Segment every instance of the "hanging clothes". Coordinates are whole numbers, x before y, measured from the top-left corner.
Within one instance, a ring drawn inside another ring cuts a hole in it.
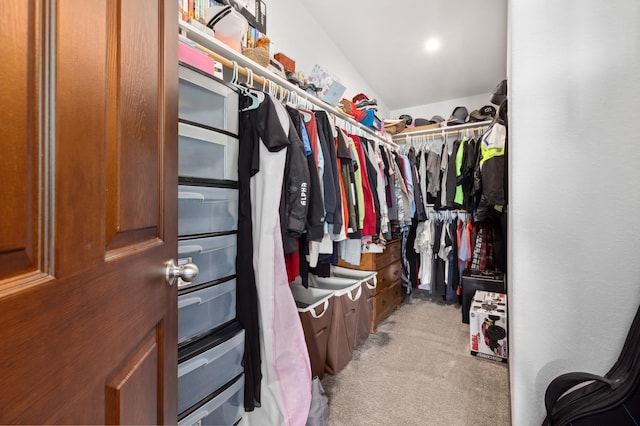
[[[273,188],[282,188],[290,134],[291,120],[286,109],[268,94],[258,107],[241,113],[239,160],[239,187],[240,205],[238,229],[237,284],[237,298],[244,301],[238,303],[238,318],[245,327],[245,336],[250,335],[243,362],[245,373],[245,403],[252,409],[246,413],[247,425],[277,424],[290,425],[305,425],[311,400],[311,370],[303,332],[293,297],[288,285],[284,257],[279,211],[282,194]],[[256,289],[257,299],[248,301],[245,292],[250,292],[252,286]],[[241,108],[249,105],[248,97],[242,96]],[[258,324],[253,324],[247,317],[257,316]],[[253,304],[255,311],[246,311]],[[254,347],[257,339],[259,347]],[[259,404],[260,410],[254,410]]]
[[[337,152],[342,181],[344,185],[344,204],[346,207],[345,221],[347,225],[347,232],[352,233],[358,230],[357,211],[357,200],[354,191],[355,186],[352,179],[353,173],[353,165],[351,153],[345,136],[342,131],[338,131],[338,136],[336,140]]]
[[[373,195],[377,201],[376,206],[377,215],[380,219],[380,228],[378,234],[387,232],[389,223],[388,214],[388,209],[386,199],[384,177],[382,169],[382,161],[378,147],[374,141],[370,140],[367,147],[367,152],[369,160],[372,166],[372,172],[375,179],[375,185],[376,191]]]
[[[325,163],[325,172],[323,177],[325,206],[326,214],[325,221],[329,225],[327,233],[331,235],[340,233],[340,229],[342,226],[342,213],[341,198],[339,184],[337,160],[332,128],[327,113],[323,111],[314,111],[318,128],[318,136],[323,151]]]
[[[416,232],[416,239],[414,245],[414,250],[419,254],[420,258],[418,277],[419,283],[418,288],[422,290],[426,290],[432,293],[431,281],[432,277],[433,259],[433,244],[432,235],[435,221],[431,220],[419,222]]]
[[[408,154],[408,157],[414,190],[415,216],[414,216],[418,221],[422,221],[426,220],[425,204],[424,201],[423,194],[420,177],[418,173],[417,166],[417,160],[414,149],[415,148],[411,147]]]
[[[294,125],[299,134],[305,142],[305,151],[309,175],[309,187],[307,191],[307,197],[308,211],[306,223],[306,229],[311,240],[317,241],[321,241],[323,233],[324,211],[319,174],[318,175],[317,157],[314,153],[312,147],[312,138],[310,137],[302,115],[299,111],[288,106],[287,109]],[[313,143],[318,143],[316,139]]]
[[[359,165],[359,170],[362,177],[361,180],[362,184],[364,211],[364,217],[362,221],[362,236],[376,236],[376,214],[373,199],[373,195],[369,181],[367,168],[367,164],[360,138],[354,135],[351,135],[358,155]]]
[[[370,149],[371,141],[361,137],[363,151],[367,170],[368,181],[371,189],[372,198],[375,215],[375,236],[379,235],[381,231],[381,208],[377,190],[378,182],[378,174],[377,161],[374,166],[375,158],[371,160]]]
[[[480,142],[478,160],[474,174],[474,190],[480,192],[480,198],[476,214],[476,221],[483,221],[495,211],[501,211],[506,202],[505,195],[505,160],[506,138],[507,128],[496,121],[483,135]]]

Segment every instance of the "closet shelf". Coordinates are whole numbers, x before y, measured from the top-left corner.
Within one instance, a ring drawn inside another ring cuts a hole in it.
[[[492,122],[491,120],[479,122],[469,123],[460,125],[440,127],[432,129],[410,131],[405,131],[399,134],[393,135],[393,140],[402,142],[406,139],[417,136],[434,135],[456,133],[465,130],[483,129],[489,126]]]
[[[246,69],[253,71],[255,81],[261,83],[266,79],[280,86],[285,89],[295,93],[300,97],[323,110],[336,116],[336,125],[359,136],[371,137],[396,149],[398,144],[363,125],[337,108],[309,94],[293,84],[221,42],[190,23],[179,19],[181,34],[191,41],[195,43],[198,48],[228,68],[233,70],[233,60],[238,64],[238,72],[246,76]]]

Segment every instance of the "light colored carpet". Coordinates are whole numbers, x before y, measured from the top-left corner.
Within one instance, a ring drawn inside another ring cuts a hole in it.
[[[352,361],[334,377],[326,373],[322,383],[329,399],[329,426],[420,425],[502,426],[510,424],[508,369],[505,364],[474,357],[469,354],[469,326],[461,322],[460,308],[418,292],[378,326],[377,333],[369,335],[365,344],[354,352]]]

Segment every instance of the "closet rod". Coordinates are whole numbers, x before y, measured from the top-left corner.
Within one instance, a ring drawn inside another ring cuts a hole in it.
[[[449,134],[459,132],[463,130],[477,130],[482,129],[489,126],[493,121],[489,120],[488,121],[469,123],[453,126],[440,127],[432,129],[412,131],[406,131],[392,136],[394,140],[404,139],[408,137],[421,136],[428,135]]]
[[[251,68],[254,74],[253,79],[259,84],[264,84],[265,79],[290,91],[294,92],[307,101],[326,111],[331,113],[366,133],[380,142],[394,148],[398,148],[397,144],[382,137],[367,127],[363,125],[337,108],[313,96],[269,70],[213,38],[196,27],[184,21],[179,21],[180,28],[187,32],[190,36],[185,37],[194,44],[200,50],[229,69],[234,69],[233,60],[235,60],[238,65],[238,73],[247,76],[247,68]],[[213,48],[223,52],[223,54],[216,52],[210,49]],[[232,61],[229,57],[233,57]]]

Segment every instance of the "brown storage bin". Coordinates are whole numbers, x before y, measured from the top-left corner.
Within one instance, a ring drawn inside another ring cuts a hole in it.
[[[357,348],[364,344],[368,337],[372,318],[374,302],[374,296],[376,291],[377,281],[377,273],[373,271],[364,271],[345,268],[337,266],[331,266],[331,276],[334,277],[360,280],[361,284],[362,292],[360,299],[360,304],[358,318],[356,325],[356,329],[353,348]]]
[[[340,278],[321,278],[310,275],[309,279],[310,285],[316,288],[333,291],[336,299],[334,307],[331,326],[327,348],[326,364],[325,368],[328,373],[335,375],[345,367],[351,359],[355,340],[361,298],[362,292],[361,282],[352,279]]]
[[[317,377],[321,380],[324,376],[328,343],[333,315],[334,305],[337,301],[333,297],[333,291],[314,288],[304,288],[300,283],[292,283],[291,288],[297,307],[302,325],[311,365],[312,377]]]

